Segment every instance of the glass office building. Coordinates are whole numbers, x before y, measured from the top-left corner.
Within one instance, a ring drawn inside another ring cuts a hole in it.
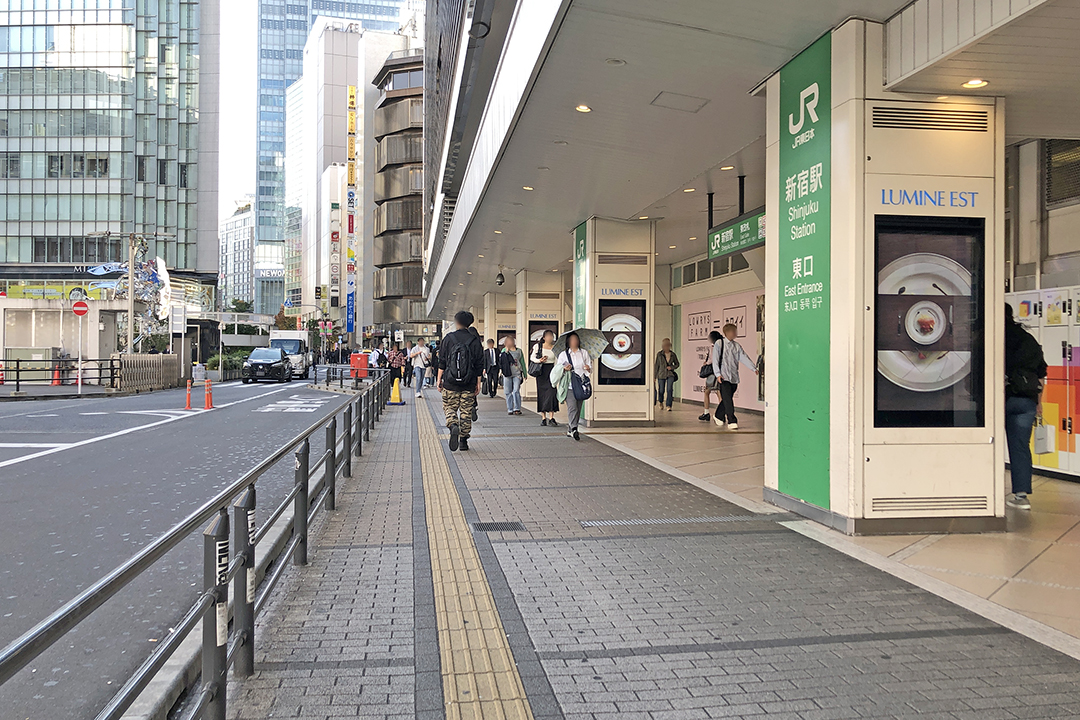
[[[128,232],[159,234],[149,242],[149,257],[162,256],[168,266],[212,286],[217,268],[217,248],[207,248],[200,259],[197,202],[200,150],[217,150],[199,146],[200,59],[217,58],[217,1],[175,0],[0,0],[0,289],[15,297],[58,297],[69,285],[85,288],[94,277],[85,273],[89,266],[126,259]],[[214,198],[203,218],[216,236],[216,168],[208,171],[215,193],[202,195],[203,202]],[[201,37],[200,13],[214,13],[213,32]]]
[[[363,29],[395,31],[400,27],[399,15],[403,0],[368,0],[364,2],[343,2],[335,0],[259,0],[258,81],[259,106],[257,124],[257,140],[256,239],[258,244],[275,243],[279,247],[263,249],[267,257],[273,255],[287,262],[284,246],[288,233],[285,191],[285,133],[286,89],[302,75],[304,46],[311,26],[317,17],[324,16],[356,21]],[[273,286],[256,283],[256,310],[276,313],[284,299],[285,285],[277,282]]]

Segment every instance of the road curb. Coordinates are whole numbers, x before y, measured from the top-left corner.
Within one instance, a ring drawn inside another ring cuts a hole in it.
[[[92,393],[88,393],[80,395],[76,393],[46,395],[0,396],[0,402],[17,402],[36,401],[90,399],[98,399],[122,397],[141,394],[139,391],[114,391],[116,392]],[[154,391],[141,391],[147,393]]]

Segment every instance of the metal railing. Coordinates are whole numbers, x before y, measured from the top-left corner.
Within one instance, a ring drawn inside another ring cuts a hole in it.
[[[76,358],[31,360],[17,359],[0,362],[0,383],[7,385],[15,384],[15,392],[21,392],[24,385],[61,385],[74,387],[78,385],[80,370],[80,361]],[[84,358],[81,362],[82,384],[116,389],[120,387],[121,369],[121,361],[115,358],[95,359]]]
[[[327,364],[316,367],[314,385],[323,387],[343,389],[348,388],[356,388],[365,380],[370,381],[383,378],[390,378],[387,382],[392,384],[392,372],[390,368],[371,367],[358,369],[346,364]],[[362,373],[363,377],[357,377],[353,375]]]
[[[203,593],[162,641],[94,718],[98,720],[118,720],[195,627],[202,621],[202,671],[194,702],[185,713],[185,720],[225,720],[229,666],[237,676],[250,676],[254,669],[254,622],[291,559],[294,565],[307,564],[308,525],[320,508],[335,509],[337,477],[351,478],[353,455],[360,456],[390,394],[389,374],[382,374],[344,405],[309,427],[194,512],[0,651],[0,686],[6,682],[174,548],[209,521],[203,532]],[[255,526],[256,480],[291,452],[295,455],[294,486],[261,527]],[[294,514],[287,527],[292,536],[282,550],[268,561],[268,574],[256,588],[255,549],[291,506]],[[310,438],[321,430],[325,433],[326,451],[311,465]],[[229,630],[228,585],[232,584],[233,623]],[[232,507],[231,534],[228,508]]]

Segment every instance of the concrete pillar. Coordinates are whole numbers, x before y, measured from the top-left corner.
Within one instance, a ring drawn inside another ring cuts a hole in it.
[[[484,295],[484,320],[485,328],[491,328],[490,337],[496,338],[497,342],[508,335],[514,336],[516,341],[518,334],[516,296],[503,293],[495,293],[489,292]]]
[[[608,352],[593,360],[593,397],[585,406],[585,418],[589,426],[650,426],[654,423],[652,398],[653,370],[651,361],[655,354],[655,281],[655,222],[634,222],[592,217],[574,230],[574,271],[573,326],[600,329],[609,339]]]
[[[766,280],[767,325],[766,500],[850,533],[1004,530],[1004,450],[1001,348],[1004,265],[1003,209],[1004,115],[1000,99],[964,96],[901,95],[882,91],[882,25],[854,19],[817,41],[767,81]]]
[[[551,329],[557,336],[562,333],[563,321],[564,293],[563,282],[560,274],[520,270],[516,276],[516,313],[517,343],[527,355],[546,329]],[[536,381],[530,378],[522,387],[523,399],[536,399]]]

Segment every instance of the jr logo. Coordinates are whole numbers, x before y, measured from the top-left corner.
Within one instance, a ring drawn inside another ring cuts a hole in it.
[[[797,135],[802,130],[805,120],[805,115],[809,114],[812,123],[818,122],[818,116],[816,112],[816,107],[818,103],[819,93],[818,84],[815,82],[807,87],[800,93],[799,102],[799,116],[797,124],[794,118],[794,114],[789,114],[789,131],[791,135]]]

